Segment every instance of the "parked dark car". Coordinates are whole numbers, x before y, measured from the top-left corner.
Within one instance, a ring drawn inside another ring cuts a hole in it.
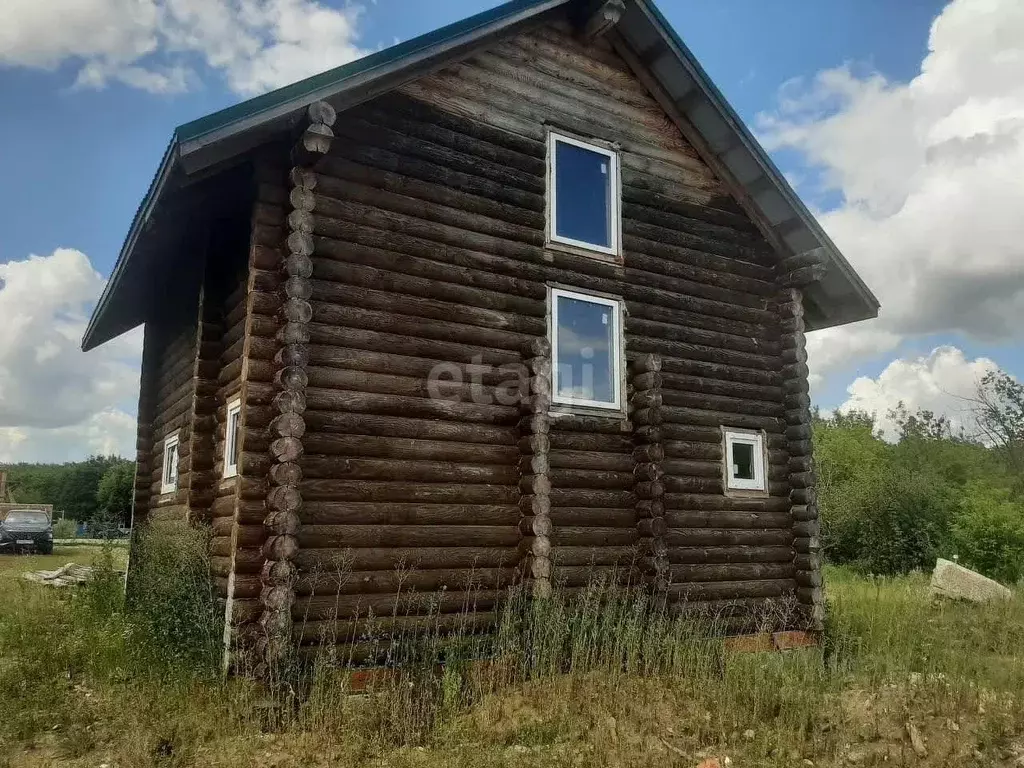
[[[0,551],[13,551],[34,550],[43,554],[51,554],[53,550],[53,530],[51,518],[47,512],[35,510],[11,510],[0,524]]]

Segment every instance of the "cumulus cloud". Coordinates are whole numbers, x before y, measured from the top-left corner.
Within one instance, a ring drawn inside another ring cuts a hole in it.
[[[777,113],[759,117],[762,139],[770,149],[790,148],[800,151],[818,172],[822,191],[839,190],[845,202],[820,216],[823,225],[881,299],[881,319],[861,328],[838,329],[816,345],[830,350],[830,358],[816,361],[818,374],[862,355],[894,347],[902,338],[938,333],[960,333],[983,339],[1003,339],[1021,335],[1019,319],[1024,313],[1024,186],[1024,9],[1019,0],[952,0],[934,22],[920,73],[908,83],[894,82],[877,73],[859,74],[850,66],[820,72],[811,82],[797,81],[785,86]]]
[[[0,427],[0,463],[25,462],[57,462],[79,461],[90,455],[118,455],[133,458],[135,454],[136,432],[136,417],[117,408],[108,408],[92,415],[79,424],[47,429],[32,427]]]
[[[256,94],[351,61],[365,53],[357,44],[360,7],[353,4],[334,9],[314,0],[47,0],[4,0],[4,22],[0,27],[0,65],[53,69],[70,61],[76,68],[76,86],[99,88],[114,80],[150,92],[180,92],[197,79],[191,67],[197,59],[224,76],[230,88],[241,95]]]
[[[0,461],[80,458],[91,452],[120,452],[131,456],[135,421],[129,413],[137,402],[141,332],[132,332],[86,355],[78,348],[90,311],[105,283],[82,252],[61,247],[48,256],[31,256],[25,260],[0,264],[0,383]]]
[[[968,360],[960,349],[950,346],[943,346],[933,350],[929,355],[908,360],[898,359],[889,364],[877,378],[859,377],[848,388],[849,398],[839,407],[838,411],[860,410],[875,414],[878,426],[887,438],[896,438],[897,426],[887,414],[902,402],[911,413],[923,409],[948,417],[954,430],[965,428],[969,434],[975,429],[970,399],[975,396],[978,384],[987,373],[998,370],[996,362],[984,357]]]

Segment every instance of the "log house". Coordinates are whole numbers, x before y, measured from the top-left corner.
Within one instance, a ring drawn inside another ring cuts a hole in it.
[[[742,619],[770,600],[797,604],[799,625],[814,629],[823,619],[805,332],[875,317],[879,303],[832,243],[650,0],[516,0],[490,11],[177,128],[82,342],[88,350],[144,323],[134,517],[138,523],[189,523],[210,528],[212,574],[224,608],[226,655],[246,648],[264,663],[325,635],[356,644],[367,614],[394,613],[393,625],[413,626],[422,611],[473,611],[486,627],[506,587],[523,579],[537,598],[582,586],[597,573],[646,585],[677,611],[722,604]]]

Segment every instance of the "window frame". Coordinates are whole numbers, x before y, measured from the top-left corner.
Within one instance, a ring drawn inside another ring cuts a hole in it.
[[[180,429],[166,436],[163,441],[161,472],[161,495],[177,492],[179,479],[178,468],[180,461]],[[173,447],[175,459],[172,465],[168,463],[168,454]],[[173,469],[173,477],[169,478],[168,471]]]
[[[236,477],[238,473],[238,434],[240,425],[241,405],[241,398],[237,397],[228,402],[225,426],[224,456],[222,477],[226,479]],[[238,414],[238,423],[232,428],[232,416]],[[235,442],[235,451],[231,450],[233,438]]]
[[[548,338],[551,348],[551,405],[576,411],[597,412],[603,415],[621,415],[624,411],[624,340],[623,325],[624,303],[621,298],[602,294],[585,292],[574,289],[552,286],[548,286]],[[567,396],[558,394],[558,340],[557,336],[558,324],[558,301],[560,297],[568,298],[608,307],[612,310],[614,350],[612,357],[612,369],[615,399],[614,403]]]
[[[726,491],[764,494],[768,493],[768,465],[766,448],[767,442],[763,431],[749,430],[722,426],[723,435],[724,477]],[[732,470],[733,463],[733,446],[737,443],[753,446],[754,479],[734,478]]]
[[[548,244],[556,244],[586,251],[590,255],[597,253],[618,259],[621,255],[621,189],[619,167],[619,153],[611,147],[583,140],[553,130],[548,132],[548,149],[546,203],[548,225],[547,240]],[[609,202],[610,246],[604,246],[558,235],[557,222],[557,156],[556,149],[558,141],[597,153],[609,158],[610,166],[609,180],[611,193]]]

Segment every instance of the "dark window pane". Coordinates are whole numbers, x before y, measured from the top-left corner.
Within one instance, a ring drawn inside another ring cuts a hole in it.
[[[558,325],[556,338],[558,366],[556,373],[556,391],[559,396],[617,404],[614,364],[615,347],[613,307],[601,304],[596,304],[559,295],[557,309]]]
[[[238,445],[238,426],[240,411],[232,411],[230,418],[229,429],[230,437],[230,441],[227,454],[231,457],[230,464],[237,465]]]
[[[733,462],[733,477],[737,479],[748,480],[755,480],[754,467],[754,446],[750,444],[736,442],[732,444]]]
[[[556,162],[556,210],[557,236],[609,248],[612,244],[610,207],[611,193],[611,160],[608,156],[556,140],[555,144]]]

